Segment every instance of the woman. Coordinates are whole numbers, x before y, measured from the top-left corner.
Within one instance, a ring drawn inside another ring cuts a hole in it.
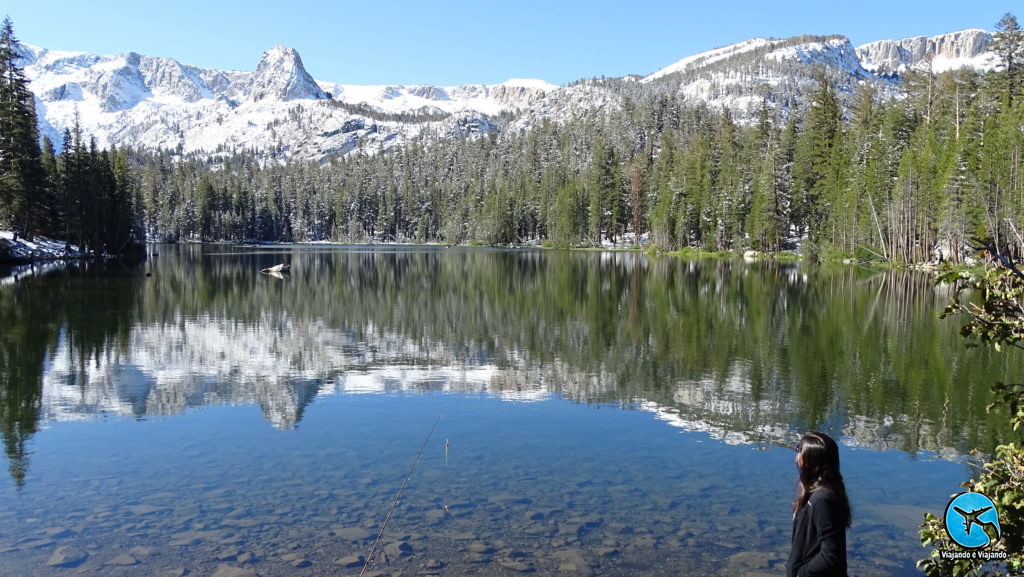
[[[847,577],[846,540],[846,529],[851,525],[851,512],[840,467],[838,446],[833,439],[822,433],[812,432],[804,435],[796,447],[796,462],[799,472],[797,495],[793,503],[794,520],[791,551],[788,564],[788,577],[814,577],[818,576]]]

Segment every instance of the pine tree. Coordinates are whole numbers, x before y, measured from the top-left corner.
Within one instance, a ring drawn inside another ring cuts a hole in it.
[[[0,226],[9,227],[29,238],[33,237],[43,225],[45,215],[51,208],[44,205],[46,185],[39,144],[34,97],[28,88],[28,83],[21,69],[17,64],[20,44],[14,35],[12,21],[6,17],[0,29]]]
[[[746,215],[743,230],[750,238],[752,248],[762,251],[776,251],[780,250],[784,229],[781,188],[781,175],[784,162],[782,158],[780,141],[781,135],[773,123],[766,102],[759,113],[758,122],[750,137],[748,146],[752,152],[745,155],[748,161],[752,164],[751,169],[756,171],[752,176],[750,208]]]
[[[796,143],[792,173],[794,181],[795,205],[793,209],[794,224],[802,231],[806,231],[812,241],[818,242],[827,213],[829,178],[833,173],[834,149],[841,135],[841,117],[840,105],[834,84],[823,68],[817,68],[814,74],[817,87],[812,94],[809,108],[804,118],[802,129]]]
[[[697,133],[686,145],[679,156],[680,198],[677,204],[676,229],[676,239],[680,247],[699,246],[710,249],[714,247],[715,224],[710,218],[714,211],[710,206],[713,188],[711,138],[707,133]]]
[[[1005,88],[1005,98],[1008,106],[1012,106],[1015,99],[1021,95],[1024,88],[1024,39],[1024,33],[1014,15],[1006,12],[996,24],[996,32],[989,48],[998,55],[1001,62]]]
[[[46,185],[43,195],[43,203],[47,208],[41,231],[46,236],[58,238],[63,238],[64,228],[59,209],[60,204],[59,197],[59,181],[60,175],[57,156],[53,143],[49,137],[44,136],[42,142],[41,153],[41,163],[45,174],[44,178]]]
[[[654,185],[655,203],[651,211],[651,231],[653,244],[663,249],[675,248],[675,214],[676,192],[675,165],[678,154],[678,146],[675,140],[668,132],[663,132],[661,139],[661,144],[652,168]]]
[[[591,156],[591,165],[588,172],[587,191],[589,198],[589,215],[590,235],[594,242],[600,242],[603,235],[611,242],[614,242],[619,218],[623,213],[620,201],[621,190],[615,149],[603,137],[599,136],[594,141]]]
[[[640,243],[641,236],[647,231],[647,201],[646,196],[648,172],[648,163],[646,155],[638,154],[629,164],[630,216],[629,225],[636,238],[636,244]]]

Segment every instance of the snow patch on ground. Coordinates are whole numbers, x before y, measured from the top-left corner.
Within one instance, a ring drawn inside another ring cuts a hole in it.
[[[733,56],[758,49],[772,43],[770,39],[754,38],[746,41],[700,53],[680,60],[642,79],[642,83],[647,83],[659,78],[676,72],[680,72],[692,65],[706,66]]]
[[[8,230],[0,230],[0,246],[6,248],[9,256],[16,259],[34,259],[38,260],[57,259],[67,257],[77,257],[86,256],[74,245],[66,245],[64,241],[55,240],[39,236],[30,241],[20,237],[15,241],[13,232]],[[70,250],[66,253],[66,248]]]
[[[66,263],[65,258],[75,258],[87,256],[76,245],[71,245],[66,253],[64,241],[55,240],[44,237],[36,237],[30,242],[20,237],[15,241],[13,232],[8,230],[0,230],[0,287],[17,282],[19,278],[27,276],[44,274],[64,267]],[[9,260],[16,264],[6,268],[3,263]]]

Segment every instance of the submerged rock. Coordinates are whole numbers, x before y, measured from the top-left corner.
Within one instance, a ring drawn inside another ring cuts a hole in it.
[[[69,537],[74,535],[76,531],[63,527],[54,527],[49,529],[44,532],[48,537],[57,539]]]
[[[69,546],[61,546],[56,549],[46,564],[52,567],[73,567],[77,566],[83,562],[88,558],[89,554],[81,549]]]
[[[254,570],[227,565],[220,565],[217,570],[213,573],[212,577],[260,577]]]
[[[363,555],[348,555],[350,556],[343,557],[334,561],[334,564],[347,568],[354,568],[364,566],[366,559]]]
[[[391,557],[402,557],[412,555],[414,550],[413,546],[406,542],[395,542],[389,544],[384,547],[384,553]]]
[[[531,564],[521,561],[510,559],[502,559],[498,561],[498,565],[519,573],[524,573],[533,572],[534,568]]]
[[[140,563],[140,561],[130,554],[125,553],[119,555],[115,557],[107,563],[108,565],[119,566],[131,566],[136,565]]]

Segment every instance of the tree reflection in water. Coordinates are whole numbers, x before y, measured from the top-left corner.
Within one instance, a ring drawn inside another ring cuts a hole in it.
[[[976,447],[986,451],[1009,433],[987,417],[988,384],[1022,368],[989,351],[965,351],[955,330],[935,318],[946,298],[926,273],[724,260],[689,261],[631,253],[586,253],[425,248],[272,248],[163,246],[159,257],[137,267],[92,263],[0,287],[0,424],[12,478],[24,484],[31,437],[46,420],[76,419],[111,413],[140,418],[207,404],[257,404],[274,427],[293,428],[316,395],[339,390],[446,389],[524,395],[556,395],[580,402],[610,402],[654,411],[669,422],[740,442],[784,443],[794,429],[820,428],[866,446],[961,455]],[[257,272],[280,261],[292,264],[292,275],[277,279]]]

